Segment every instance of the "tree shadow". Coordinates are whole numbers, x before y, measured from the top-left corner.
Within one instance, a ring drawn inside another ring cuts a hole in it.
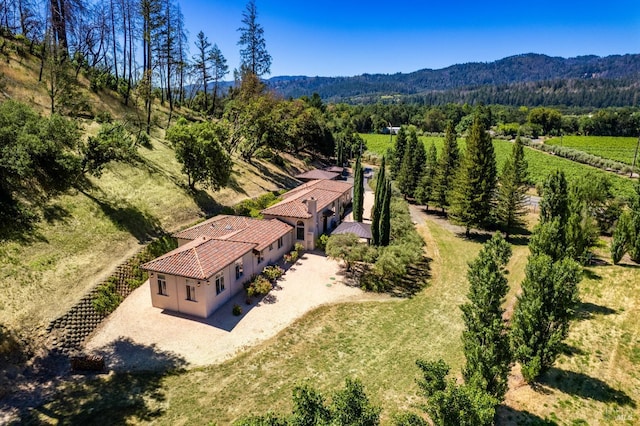
[[[598,281],[602,279],[602,277],[589,268],[583,268],[583,274],[585,278],[596,281],[597,280]]]
[[[161,351],[154,346],[148,346],[135,343],[128,339],[120,339],[104,349],[104,355],[112,366],[125,358],[135,357],[150,363],[157,369],[153,371],[145,369],[134,372],[129,371],[107,375],[71,375],[55,384],[53,392],[43,401],[30,407],[22,407],[20,418],[20,424],[41,424],[43,417],[64,424],[101,425],[106,423],[113,424],[126,424],[151,421],[163,414],[166,399],[162,386],[165,375],[181,370],[186,364],[186,360],[172,353]]]
[[[217,202],[206,190],[200,189],[196,189],[195,191],[191,190],[188,190],[189,194],[190,194],[200,210],[208,217],[217,214],[223,210],[224,206]]]
[[[408,266],[406,274],[393,282],[391,287],[387,291],[392,297],[407,298],[411,298],[413,297],[428,285],[428,280],[431,276],[430,264],[432,259],[424,255],[417,264]]]
[[[565,343],[561,344],[560,352],[569,357],[577,356],[581,355],[585,355],[585,352],[581,349],[577,347],[569,345]]]
[[[605,306],[599,305],[589,302],[580,302],[576,311],[576,319],[581,320],[588,320],[592,318],[597,315],[610,315],[618,313],[616,310]]]
[[[124,205],[115,207],[109,203],[91,194],[90,192],[82,190],[81,192],[88,198],[95,202],[117,228],[128,232],[140,242],[147,242],[163,233],[159,220],[150,214],[141,210],[125,201],[120,199],[117,204]]]
[[[262,177],[268,181],[282,188],[292,188],[299,185],[301,182],[286,173],[276,173],[267,167],[260,161],[255,160],[249,164],[257,169]]]
[[[236,177],[236,175],[240,174],[238,171],[234,170],[231,171],[227,184],[227,187],[231,188],[234,192],[240,193],[244,195],[248,195],[248,194],[245,189],[241,186]]]
[[[598,401],[605,403],[613,403],[622,406],[627,406],[636,407],[636,402],[622,390],[614,389],[602,380],[588,376],[584,374],[560,369],[553,367],[541,377],[541,379],[539,383],[556,389],[564,393],[582,398]]]
[[[503,404],[497,407],[496,410],[495,424],[499,426],[513,426],[517,425],[540,426],[557,426],[557,422],[544,418],[542,418],[525,410],[517,410]]]

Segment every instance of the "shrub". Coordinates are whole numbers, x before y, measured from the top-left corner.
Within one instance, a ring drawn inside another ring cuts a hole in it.
[[[294,248],[294,249],[297,253],[299,256],[304,250],[304,245],[300,243],[295,243]]]
[[[264,276],[266,276],[270,281],[276,280],[282,276],[284,272],[284,270],[278,266],[276,265],[270,265],[272,266],[267,266],[263,271]]]
[[[234,316],[238,316],[242,315],[242,309],[240,305],[236,304],[234,304],[232,309],[232,313]]]
[[[115,277],[110,277],[107,281],[99,286],[92,302],[94,309],[100,314],[107,315],[114,311],[122,301],[123,297],[117,293],[116,286],[117,281]]]
[[[292,251],[291,251],[289,255],[290,257],[291,263],[295,263],[298,259],[298,251],[294,250]]]
[[[316,248],[317,248],[324,251],[326,247],[326,244],[329,238],[329,236],[325,234],[322,234],[316,241]]]
[[[271,282],[263,275],[259,275],[253,280],[252,287],[254,288],[255,294],[262,295],[266,294],[272,289]]]
[[[95,117],[95,121],[100,124],[105,123],[111,123],[113,120],[111,113],[108,111],[105,110],[98,112]]]

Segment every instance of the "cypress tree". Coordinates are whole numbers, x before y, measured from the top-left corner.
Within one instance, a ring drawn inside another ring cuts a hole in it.
[[[562,171],[556,170],[549,175],[544,184],[543,189],[543,196],[540,202],[540,217],[539,222],[534,229],[533,234],[530,240],[529,248],[532,255],[547,254],[553,261],[557,261],[568,255],[567,232],[567,225],[570,213],[566,179]]]
[[[518,296],[512,320],[511,343],[514,357],[521,365],[524,379],[529,382],[534,381],[552,366],[562,348],[562,343],[568,333],[569,323],[578,301],[577,292],[577,285],[580,280],[581,270],[579,265],[572,259],[566,257],[556,262],[546,254],[530,256],[525,273],[525,278],[522,284],[522,293]]]
[[[364,191],[363,180],[363,171],[361,163],[361,155],[359,154],[357,158],[356,163],[354,174],[354,185],[353,208],[353,220],[357,222],[362,222],[363,212]]]
[[[457,143],[457,136],[452,122],[448,122],[445,134],[445,140],[442,153],[439,159],[433,184],[432,194],[432,198],[436,206],[440,207],[443,212],[449,205],[450,193],[453,186],[454,178],[459,165],[459,159],[460,155]]]
[[[373,208],[371,213],[372,221],[371,227],[373,244],[377,246],[380,244],[380,220],[382,208],[384,194],[386,187],[386,161],[384,155],[381,164],[376,181],[376,185]]]
[[[467,276],[469,283],[468,303],[461,306],[465,328],[462,338],[466,364],[463,370],[463,375],[467,384],[474,385],[493,396],[499,401],[503,400],[507,387],[507,380],[511,359],[508,336],[505,323],[502,318],[504,311],[502,307],[508,290],[505,266],[508,262],[512,252],[510,245],[503,239],[500,233],[496,233],[493,238],[486,243],[476,258],[469,265]]]
[[[489,224],[492,216],[497,173],[495,155],[492,141],[482,124],[478,116],[476,116],[467,138],[466,151],[461,166],[453,196],[451,214],[453,221],[466,227],[466,235],[469,236],[471,226],[484,226]]]
[[[521,226],[525,223],[522,218],[526,213],[527,168],[528,166],[524,156],[524,151],[522,142],[519,135],[514,144],[510,155],[504,165],[502,173],[500,177],[500,186],[498,192],[497,216],[506,233],[507,239],[511,230],[517,226]]]
[[[615,264],[619,263],[625,253],[629,253],[632,260],[637,263],[640,263],[640,183],[638,183],[635,188],[636,193],[630,204],[630,210],[623,212],[618,221],[614,230],[611,246],[612,259]]]
[[[391,182],[387,179],[385,186],[385,190],[383,200],[380,223],[380,246],[388,246],[390,242],[391,218],[390,206],[391,202],[392,195]]]

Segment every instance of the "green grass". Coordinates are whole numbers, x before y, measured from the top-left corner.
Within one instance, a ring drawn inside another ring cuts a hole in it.
[[[563,146],[586,152],[600,157],[617,161],[631,165],[638,142],[638,138],[632,137],[589,136],[564,136],[561,138],[552,138],[544,143]]]
[[[634,194],[633,186],[635,182],[627,178],[592,167],[526,147],[525,148],[525,156],[529,165],[529,178],[533,185],[541,184],[551,172],[557,169],[564,171],[568,181],[576,180],[590,173],[598,175],[605,175],[611,180],[614,195],[627,198]],[[365,139],[369,151],[378,155],[384,155],[389,145],[389,135],[360,134]],[[494,146],[498,170],[501,170],[512,149],[512,142],[500,140],[494,140]],[[426,149],[432,141],[440,153],[444,142],[444,138],[434,137],[421,137]],[[458,145],[462,151],[465,146],[465,139],[458,139]]]

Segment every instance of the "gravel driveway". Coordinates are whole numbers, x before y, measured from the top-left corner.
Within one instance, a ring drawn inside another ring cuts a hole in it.
[[[345,301],[354,301],[374,298],[358,289],[343,284],[338,263],[321,254],[305,253],[301,260],[285,273],[274,290],[261,300],[254,300],[252,305],[246,305],[244,292],[239,293],[207,319],[190,318],[161,310],[151,306],[148,281],[132,293],[89,339],[85,346],[87,352],[104,354],[108,369],[126,371],[147,370],[204,365],[218,363],[230,358],[242,350],[272,337],[310,310],[321,305]],[[243,310],[242,316],[233,316],[231,310],[237,302]]]

